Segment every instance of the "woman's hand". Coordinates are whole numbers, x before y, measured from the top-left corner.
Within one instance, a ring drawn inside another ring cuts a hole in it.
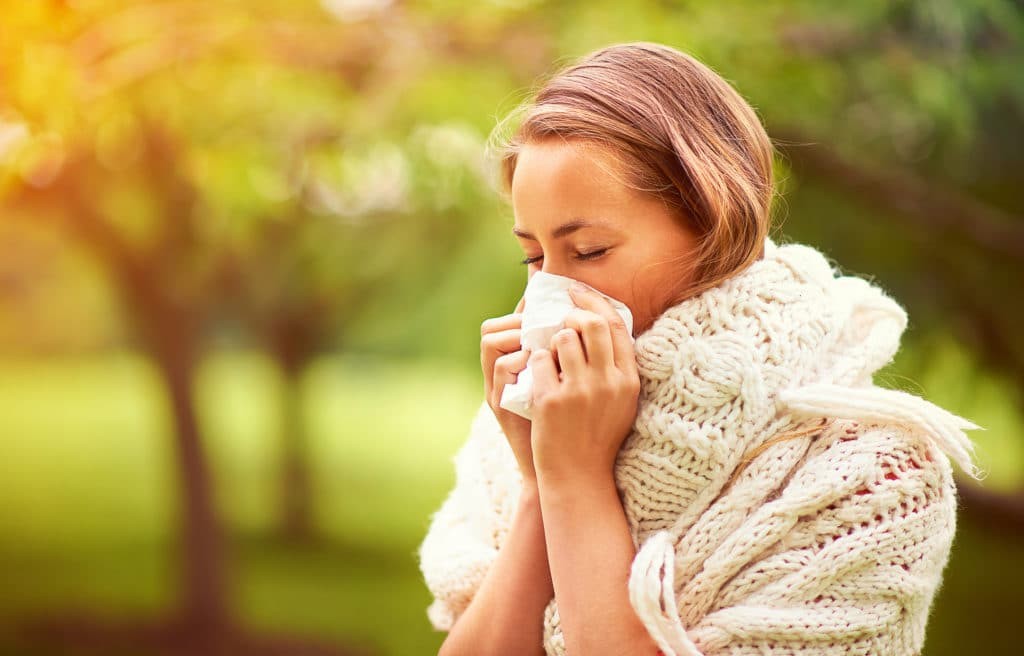
[[[532,449],[538,478],[559,482],[584,479],[594,480],[611,476],[619,448],[630,431],[637,413],[640,383],[631,336],[624,321],[607,300],[592,290],[573,287],[570,292],[577,307],[566,316],[565,327],[552,337],[550,350],[540,349],[531,354],[528,361],[534,376]]]
[[[531,421],[499,406],[505,384],[516,383],[518,373],[525,369],[530,353],[522,350],[520,342],[521,324],[521,313],[526,299],[521,298],[514,313],[485,320],[481,326],[481,361],[484,381],[485,397],[511,446],[523,478],[524,485],[537,485],[531,445]]]

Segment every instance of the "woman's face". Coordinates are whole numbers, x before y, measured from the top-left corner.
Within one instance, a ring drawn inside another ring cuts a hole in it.
[[[512,198],[515,221],[513,230],[528,260],[528,277],[540,270],[577,279],[628,305],[634,317],[634,337],[645,331],[670,302],[672,293],[690,282],[690,256],[697,244],[696,236],[659,199],[622,184],[625,175],[614,158],[598,145],[578,140],[567,142],[558,139],[526,144],[519,154],[512,182]]]

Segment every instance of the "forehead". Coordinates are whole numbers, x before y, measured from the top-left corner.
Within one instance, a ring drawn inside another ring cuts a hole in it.
[[[526,144],[519,153],[512,182],[512,198],[517,214],[524,214],[526,220],[541,219],[561,213],[560,209],[576,213],[595,213],[602,209],[607,210],[619,208],[634,199],[634,190],[624,184],[622,165],[606,147],[578,140],[566,141],[557,138]]]

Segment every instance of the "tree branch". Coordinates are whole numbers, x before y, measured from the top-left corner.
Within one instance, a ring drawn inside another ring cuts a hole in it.
[[[941,229],[964,237],[988,252],[1024,261],[1024,222],[1017,216],[960,193],[948,186],[934,185],[909,170],[860,166],[830,147],[814,141],[799,130],[785,125],[772,128],[773,139],[801,169],[827,180],[857,197],[900,213],[920,228],[928,230]]]

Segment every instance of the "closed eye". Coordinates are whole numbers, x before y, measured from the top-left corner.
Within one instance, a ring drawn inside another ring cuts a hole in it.
[[[584,253],[576,253],[574,257],[578,260],[590,260],[599,258],[609,250],[608,248],[604,248]],[[522,260],[521,263],[525,265],[532,264],[544,258],[541,254],[540,256],[528,257]]]

